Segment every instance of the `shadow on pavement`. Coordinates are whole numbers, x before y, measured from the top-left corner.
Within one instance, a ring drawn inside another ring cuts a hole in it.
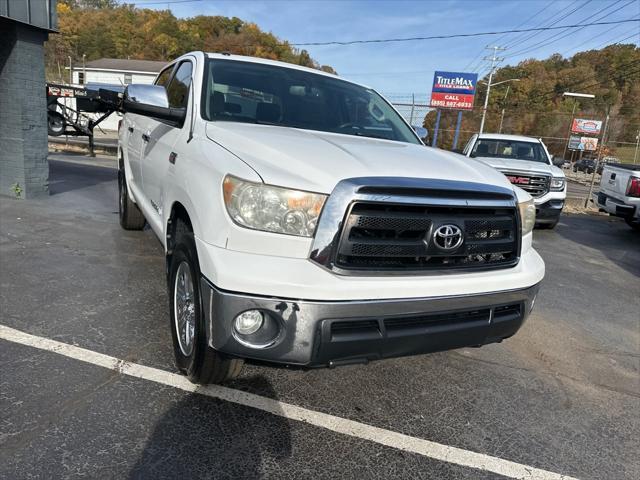
[[[129,479],[164,478],[261,478],[269,464],[291,456],[291,438],[289,422],[284,418],[194,393],[179,401],[163,415],[155,427],[141,456],[129,474]],[[275,392],[269,381],[263,375],[239,379],[233,384],[263,391],[270,398],[276,398]]]
[[[75,190],[83,189],[104,183],[111,182],[117,179],[117,170],[98,166],[81,165],[68,162],[50,161],[49,188],[49,192],[51,196]]]
[[[640,232],[634,230],[625,223],[622,219],[589,215],[579,215],[563,215],[560,223],[556,229],[548,232],[538,230],[534,235],[538,236],[558,234],[566,239],[576,243],[599,251],[608,259],[620,267],[636,276],[640,276]],[[578,252],[575,257],[578,259]]]

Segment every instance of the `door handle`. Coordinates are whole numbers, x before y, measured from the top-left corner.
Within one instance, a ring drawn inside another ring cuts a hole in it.
[[[147,134],[142,134],[142,140],[145,142],[149,142],[150,140],[150,136]]]
[[[128,129],[129,132],[133,132],[134,130],[135,129],[131,126],[129,126]]]

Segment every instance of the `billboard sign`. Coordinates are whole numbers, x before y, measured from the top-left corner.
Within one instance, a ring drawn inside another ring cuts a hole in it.
[[[579,150],[580,148],[581,141],[581,137],[579,136],[571,135],[569,139],[568,148],[571,150]]]
[[[597,150],[598,142],[597,138],[590,137],[576,136],[570,136],[568,147],[570,150],[595,151]]]
[[[602,121],[584,119],[580,119],[576,118],[573,122],[571,130],[574,133],[581,133],[589,135],[599,135],[601,130],[602,125]]]
[[[477,74],[473,73],[451,72],[435,71],[431,97],[430,106],[434,108],[444,108],[460,110],[471,110],[473,106],[477,80]]]

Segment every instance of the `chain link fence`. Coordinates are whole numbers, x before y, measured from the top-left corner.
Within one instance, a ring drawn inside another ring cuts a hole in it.
[[[569,129],[572,118],[592,118],[604,120],[604,115],[584,112],[579,113],[551,111],[547,112],[511,112],[507,109],[506,111],[488,110],[485,132],[495,132],[524,135],[542,139],[552,154],[560,156],[573,163],[578,159],[580,153],[567,149]],[[598,152],[584,152],[583,156],[595,158],[599,152],[602,157],[611,157],[622,163],[640,163],[640,125],[628,125],[630,119],[612,115],[609,119],[602,150]],[[429,94],[404,94],[387,92],[383,94],[406,120],[411,126],[423,126],[428,113],[433,110],[429,106]],[[457,112],[444,110],[438,133],[438,147],[451,151],[455,128],[455,116]],[[464,111],[463,122],[459,134],[458,148],[462,148],[479,127],[482,107],[477,107],[472,111]],[[530,132],[530,124],[534,123],[537,127],[535,133],[523,133],[520,120],[525,116],[534,116],[526,127]],[[433,140],[433,122],[426,121],[429,128],[429,141]],[[632,135],[627,131],[631,129]],[[629,141],[629,137],[635,141]]]
[[[429,104],[429,95],[425,94],[397,94],[391,93],[382,95],[392,104],[410,125],[422,127],[425,118],[430,109]]]

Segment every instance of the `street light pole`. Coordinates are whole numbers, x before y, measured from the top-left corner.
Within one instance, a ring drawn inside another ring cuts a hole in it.
[[[633,163],[635,164],[637,159],[640,143],[640,131],[639,129],[638,134],[636,137],[636,145],[634,155],[634,159]]]
[[[501,116],[499,128],[499,132],[497,133],[501,133],[502,132],[504,116],[505,112],[504,101],[505,103],[510,89],[510,85],[508,85],[507,88],[505,95],[503,99],[503,107],[501,112]]]
[[[73,83],[72,70],[72,60],[71,56],[68,56],[69,62],[69,83],[70,85]]]
[[[494,49],[492,57],[485,57],[486,60],[491,60],[491,65],[488,82],[487,83],[487,90],[484,103],[483,110],[479,132],[481,135],[483,132],[487,110],[490,91],[492,84],[492,80],[495,68],[497,62],[503,60],[503,58],[498,58],[496,52],[506,50],[502,47],[495,46],[491,47],[487,47]]]

